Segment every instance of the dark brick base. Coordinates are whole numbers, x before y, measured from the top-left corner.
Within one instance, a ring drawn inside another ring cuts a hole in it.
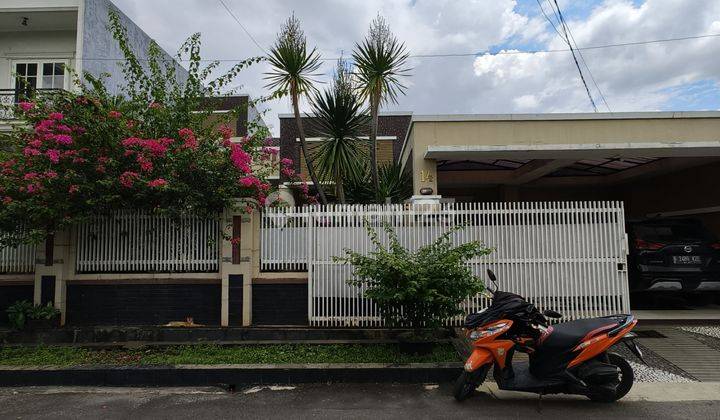
[[[174,321],[183,321],[187,317],[193,317],[195,323],[209,325],[220,325],[221,285],[217,284],[131,284],[91,285],[67,284],[67,325],[159,325]]]
[[[308,325],[308,307],[307,284],[254,284],[252,287],[252,316],[253,324],[258,325]]]

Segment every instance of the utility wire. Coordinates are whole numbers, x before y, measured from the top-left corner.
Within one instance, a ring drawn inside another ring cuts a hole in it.
[[[237,23],[242,29],[245,33],[260,50],[265,54],[267,54],[267,52],[256,40],[252,35],[235,15],[223,0],[218,0],[219,2],[225,9],[228,13]]]
[[[481,52],[456,53],[438,54],[419,54],[411,55],[408,57],[421,59],[428,58],[478,57],[485,55],[494,56],[532,54],[543,53],[556,53],[569,52],[571,49],[564,48],[562,49],[546,49],[515,51]],[[716,34],[706,34],[682,37],[620,43],[595,45],[596,46],[578,47],[574,48],[575,51],[583,51],[652,44],[690,40],[720,37],[720,33]],[[127,61],[123,58],[93,57],[84,57],[80,58],[74,58],[75,61]],[[248,57],[243,58],[211,59],[200,59],[201,62],[210,62],[214,61],[225,62],[235,62],[243,60]],[[159,59],[156,61],[181,61],[179,62],[192,61],[189,59]],[[340,57],[332,58],[320,58],[326,61],[337,61]],[[0,58],[12,58],[11,56],[5,55],[0,55]],[[149,59],[138,58],[138,61],[149,61]]]
[[[577,42],[575,40],[571,30],[569,26],[565,20],[558,5],[557,14],[556,15],[563,26],[566,30],[571,40],[575,47],[575,49],[578,53],[580,59],[587,70],[591,80],[598,92],[602,101],[609,112],[613,112],[609,105],[602,91],[594,77],[594,76],[582,53],[578,48]],[[556,6],[558,1],[555,1]],[[550,4],[551,9],[553,4]],[[549,4],[550,1],[551,0],[547,0]]]
[[[593,98],[586,81],[581,67],[579,63],[576,55],[571,41],[568,34],[568,30],[564,22],[557,0],[553,0],[557,10],[553,9],[556,14],[558,18],[559,23],[563,31],[564,35],[564,39],[569,48],[580,77],[582,83],[585,89],[594,111],[598,112],[596,104]]]

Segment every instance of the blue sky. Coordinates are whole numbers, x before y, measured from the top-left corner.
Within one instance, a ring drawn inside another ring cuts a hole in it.
[[[385,16],[394,32],[414,54],[434,54],[513,50],[521,51],[563,49],[565,45],[542,16],[536,0],[308,0],[300,2],[291,0],[225,0],[253,36],[265,47],[271,44],[283,20],[293,12],[301,19],[310,45],[316,46],[324,57],[336,57],[342,50],[348,55],[354,44],[364,36],[371,19],[380,13]],[[412,76],[406,80],[407,94],[387,110],[407,110],[419,114],[466,113],[586,112],[593,111],[569,52],[412,59]],[[699,110],[720,109],[720,37],[677,42],[586,51],[582,55],[599,88],[590,82],[593,97],[599,104],[602,91],[612,111]],[[589,46],[716,33],[720,34],[720,0],[557,0],[579,46]],[[112,0],[164,47],[173,52],[191,32],[201,32],[203,37],[203,56],[207,58],[242,58],[259,54],[259,50],[216,0]],[[263,76],[267,68],[257,66],[242,74],[237,82],[241,91],[257,96],[265,94]],[[289,103],[284,98],[268,105],[268,124],[277,125],[276,114],[289,111]],[[331,73],[334,63],[328,60],[323,70],[327,76]],[[548,14],[551,0],[542,0]]]

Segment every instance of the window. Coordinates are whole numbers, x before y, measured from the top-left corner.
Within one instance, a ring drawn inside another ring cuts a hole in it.
[[[64,63],[43,63],[43,69],[42,82],[43,88],[64,88],[64,81],[65,67]]]
[[[65,73],[66,63],[63,61],[34,61],[32,62],[16,62],[14,67],[15,79],[15,87],[19,89],[60,89],[65,88]]]

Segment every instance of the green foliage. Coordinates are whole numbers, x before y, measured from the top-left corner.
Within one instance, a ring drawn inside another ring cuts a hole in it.
[[[317,189],[322,204],[327,204],[327,199],[315,170],[313,158],[308,152],[303,124],[299,108],[299,101],[302,96],[308,96],[317,91],[314,85],[317,72],[321,65],[320,55],[315,48],[308,51],[306,38],[300,26],[300,22],[293,14],[284,24],[265,60],[271,65],[272,70],[266,74],[267,87],[274,91],[270,97],[281,97],[289,95],[292,103],[295,120],[298,128],[301,149],[311,178]]]
[[[24,300],[22,301],[18,301],[6,309],[7,314],[12,328],[16,330],[22,330],[25,326],[27,320],[50,320],[59,317],[60,313],[50,302],[46,306],[40,305],[34,305],[28,301]]]
[[[24,300],[22,301],[18,301],[13,304],[9,307],[6,310],[11,327],[16,330],[21,330],[24,328],[27,317],[28,312],[33,309],[33,305],[28,301]]]
[[[387,197],[393,203],[401,203],[412,195],[412,175],[407,171],[403,171],[399,163],[381,165],[379,169],[379,184],[378,188],[374,188],[367,180],[369,177],[369,167],[364,168],[364,175],[360,177],[349,177],[345,179],[345,192],[347,203],[384,203]]]
[[[60,311],[54,307],[52,303],[49,302],[45,305],[36,305],[29,309],[27,313],[28,319],[35,320],[49,320],[57,318],[60,316]]]
[[[382,227],[387,237],[387,245],[383,244],[377,231],[366,222],[366,229],[375,249],[366,255],[347,249],[344,257],[334,257],[335,261],[353,265],[355,277],[347,282],[352,285],[366,287],[364,297],[372,299],[379,308],[382,316],[389,326],[410,326],[417,332],[422,328],[440,327],[447,318],[462,314],[459,304],[465,299],[482,291],[484,287],[482,281],[472,274],[471,270],[466,264],[470,259],[489,254],[492,251],[476,241],[453,247],[451,236],[463,227],[452,228],[428,245],[420,247],[416,252],[409,251],[401,245],[395,232],[388,224]]]
[[[313,127],[324,140],[313,151],[316,165],[322,178],[334,181],[336,189],[335,195],[341,203],[345,203],[344,179],[355,181],[359,180],[363,174],[363,164],[366,160],[366,154],[360,136],[367,132],[369,124],[369,116],[363,111],[363,102],[356,96],[347,64],[341,59],[338,64],[332,85],[321,93],[316,93],[311,101],[315,117],[313,121]]]
[[[377,156],[377,136],[379,120],[379,109],[382,104],[389,102],[397,103],[398,94],[404,94],[405,88],[400,79],[408,75],[410,70],[406,65],[409,55],[404,45],[393,35],[383,17],[379,15],[372,23],[367,37],[361,43],[356,43],[352,57],[356,67],[355,76],[361,97],[368,100],[371,118],[370,141],[370,173],[373,187],[379,190],[379,180]]]
[[[293,14],[286,22],[270,50],[266,59],[273,69],[266,74],[267,87],[275,92],[275,96],[296,95],[304,95],[317,91],[313,84],[317,82],[316,77],[321,76],[317,72],[321,64],[320,56],[315,47],[308,51],[306,38],[298,20]]]
[[[30,347],[0,347],[0,359],[4,365],[15,366],[68,366],[91,365],[167,365],[190,364],[248,364],[253,363],[276,364],[303,363],[392,363],[449,362],[458,361],[459,357],[453,346],[449,344],[437,345],[431,354],[420,356],[402,354],[395,345],[336,344],[322,345],[300,344],[280,344],[276,345],[248,345],[238,346],[192,345],[157,347],[133,350],[98,350],[75,347],[46,346]]]
[[[358,88],[362,96],[370,100],[372,107],[374,100],[379,105],[389,102],[396,103],[398,95],[404,94],[405,87],[401,81],[402,77],[409,76],[410,69],[407,65],[409,54],[404,45],[392,33],[382,16],[378,16],[371,25],[368,36],[362,41],[356,44],[352,56],[356,66],[355,75],[358,81]]]

